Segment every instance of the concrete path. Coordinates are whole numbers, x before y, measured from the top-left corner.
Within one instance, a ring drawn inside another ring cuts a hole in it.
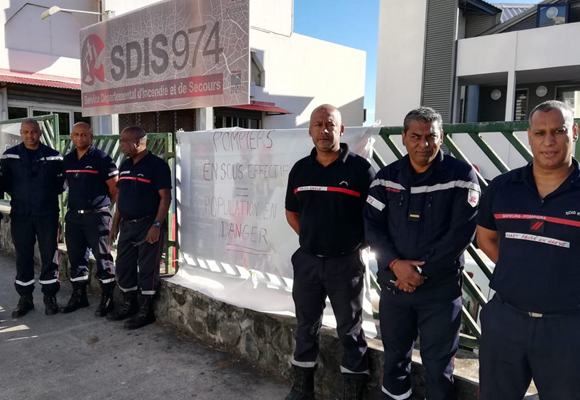
[[[270,376],[264,376],[248,365],[233,359],[227,354],[203,347],[188,338],[183,338],[176,332],[156,324],[134,331],[124,330],[121,323],[93,317],[99,300],[96,296],[89,297],[90,307],[65,315],[45,316],[40,288],[37,283],[34,295],[36,309],[21,319],[11,319],[11,312],[19,300],[13,286],[15,266],[13,257],[0,255],[0,399],[5,400],[46,400],[147,399],[244,400],[258,399],[263,400],[283,399],[289,390],[289,385]],[[65,304],[71,293],[70,283],[64,283],[57,297],[61,306]]]

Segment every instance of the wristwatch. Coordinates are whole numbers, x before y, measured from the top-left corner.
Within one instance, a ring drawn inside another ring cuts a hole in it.
[[[158,227],[162,226],[161,225],[161,222],[159,221],[155,221],[153,225],[153,226]]]

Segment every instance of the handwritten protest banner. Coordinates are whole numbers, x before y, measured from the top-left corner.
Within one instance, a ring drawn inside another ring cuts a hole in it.
[[[243,130],[235,129],[177,133],[177,191],[180,252],[180,269],[174,281],[192,287],[213,297],[239,306],[260,311],[294,315],[294,305],[291,297],[292,277],[291,255],[298,247],[298,237],[285,220],[285,197],[288,175],[295,162],[311,153],[313,144],[306,129],[284,130]],[[371,157],[373,136],[379,133],[377,128],[348,128],[341,141],[348,143],[351,150],[367,158]]]

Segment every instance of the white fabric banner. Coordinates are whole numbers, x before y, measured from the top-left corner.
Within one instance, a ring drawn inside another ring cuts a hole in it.
[[[171,281],[191,288],[230,304],[263,312],[294,315],[294,306],[291,293],[293,272],[290,257],[299,246],[298,237],[288,224],[285,215],[285,197],[288,175],[295,162],[311,153],[313,145],[307,129],[279,130],[244,130],[237,127],[220,130],[177,133],[177,200],[180,254],[179,271]],[[349,145],[350,150],[368,159],[372,158],[372,145],[380,129],[372,127],[347,128],[341,140]],[[332,326],[336,324],[328,306],[323,323]],[[372,320],[372,309],[369,301],[365,301],[365,312],[367,319]],[[374,335],[374,323],[364,325],[368,334]]]

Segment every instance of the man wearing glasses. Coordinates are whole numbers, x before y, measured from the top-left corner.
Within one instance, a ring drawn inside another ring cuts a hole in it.
[[[93,134],[91,127],[86,122],[79,122],[73,126],[71,138],[75,148],[64,157],[65,175],[69,190],[68,207],[65,236],[71,269],[70,278],[73,288],[73,292],[66,306],[61,308],[61,312],[66,313],[73,312],[80,308],[89,306],[86,290],[89,279],[88,261],[88,248],[92,249],[97,265],[96,275],[99,280],[101,291],[101,301],[95,312],[96,317],[103,317],[114,308],[113,291],[115,284],[115,270],[109,244],[109,236],[112,217],[108,207],[116,201],[118,190],[116,186],[119,172],[111,157],[104,152],[92,146]]]
[[[131,317],[123,326],[127,329],[136,329],[154,322],[153,301],[159,283],[159,266],[167,231],[166,217],[171,203],[171,172],[167,163],[147,150],[147,140],[146,133],[141,127],[132,126],[124,129],[120,136],[120,145],[122,152],[129,158],[120,165],[119,181],[117,185],[119,189],[118,203],[110,235],[111,241],[115,239],[120,231],[116,264],[117,268],[118,284],[123,296],[123,301],[120,307],[107,315],[108,320],[122,320]]]

